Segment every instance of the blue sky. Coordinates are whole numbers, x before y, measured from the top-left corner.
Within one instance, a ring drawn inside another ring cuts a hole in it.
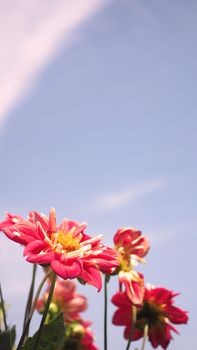
[[[65,28],[53,38],[53,45],[43,60],[41,56],[43,47],[35,39],[32,54],[43,62],[34,66],[34,62],[27,55],[25,83],[21,83],[23,76],[19,74],[22,64],[15,67],[19,75],[8,76],[8,93],[11,86],[18,83],[19,95],[15,94],[0,111],[0,123],[1,197],[1,219],[5,210],[26,216],[32,208],[48,213],[51,206],[55,206],[59,222],[64,216],[81,221],[88,221],[90,234],[103,233],[108,244],[112,244],[112,236],[119,226],[136,226],[150,239],[151,247],[146,266],[140,268],[148,282],[181,292],[176,305],[189,310],[190,320],[188,327],[178,327],[181,333],[170,346],[172,350],[195,349],[197,344],[194,333],[197,317],[195,313],[197,288],[195,283],[194,258],[196,251],[196,174],[196,125],[197,45],[196,2],[191,0],[186,1],[102,1],[102,6],[98,5],[87,15],[91,3],[87,0],[87,7],[69,32]],[[23,304],[25,283],[31,272],[31,265],[23,261],[21,248],[1,236],[1,252],[0,256],[1,278],[5,286],[4,296],[12,306],[10,310],[10,322],[20,321],[19,310]],[[102,325],[100,312],[102,301],[102,292],[99,296],[90,286],[81,290],[90,298],[90,307],[87,317],[92,318],[97,332],[97,343],[102,349]],[[110,334],[114,333],[111,345],[115,350],[122,348],[122,329],[110,328]],[[43,42],[52,41],[49,28],[44,33]],[[29,39],[25,37],[17,41],[22,45]],[[111,294],[117,286],[114,280],[110,289]],[[41,37],[44,25],[36,28]],[[95,310],[94,298],[99,299]],[[18,57],[13,64],[22,62]],[[12,305],[17,299],[17,306]],[[64,6],[58,1],[58,6]]]

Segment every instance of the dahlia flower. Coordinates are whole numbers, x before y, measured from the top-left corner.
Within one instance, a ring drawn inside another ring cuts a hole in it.
[[[171,323],[178,324],[187,323],[188,319],[187,312],[180,309],[174,306],[174,297],[178,295],[178,294],[164,288],[149,287],[145,289],[145,292],[142,306],[136,306],[136,322],[134,323],[132,319],[132,311],[133,305],[125,292],[118,292],[112,299],[113,304],[118,307],[113,316],[112,324],[116,325],[125,326],[124,335],[125,339],[137,340],[143,337],[145,326],[148,326],[148,337],[154,349],[160,345],[163,349],[166,349],[172,338],[171,331],[178,333]]]
[[[144,236],[141,235],[141,231],[134,229],[136,228],[128,227],[124,227],[119,229],[118,229],[115,235],[114,236],[114,242],[116,249],[121,252],[120,253],[125,255],[134,258],[139,261],[142,261],[142,259],[147,253],[149,249],[149,244],[147,240]]]
[[[59,312],[63,311],[64,319],[65,323],[69,323],[76,320],[82,319],[79,313],[85,311],[87,308],[87,298],[75,292],[76,286],[74,282],[70,280],[63,280],[57,279],[56,282],[51,303],[49,307],[49,318],[55,317]],[[37,308],[38,312],[43,313],[45,308],[46,303],[49,293],[51,283],[49,281],[47,289],[41,298],[38,300],[36,308]]]
[[[120,289],[121,291],[124,284],[127,295],[134,305],[139,305],[142,303],[144,292],[144,280],[143,275],[134,270],[134,268],[138,262],[144,262],[143,258],[147,253],[149,249],[149,244],[146,238],[140,234],[141,232],[131,227],[125,227],[118,229],[114,237],[115,248],[118,253],[119,261],[119,279]]]
[[[101,240],[101,235],[93,238],[85,234],[84,231],[87,225],[84,223],[79,223],[65,218],[59,226],[56,225],[56,219],[55,210],[53,207],[50,212],[49,218],[45,215],[35,211],[30,212],[27,220],[8,214],[6,220],[0,224],[0,228],[5,234],[10,239],[25,246],[24,255],[28,262],[51,266],[52,270],[58,275],[64,279],[77,277],[86,282],[94,286],[99,290],[102,288],[102,281],[100,271],[107,273],[112,272],[119,264],[114,250],[104,246]]]

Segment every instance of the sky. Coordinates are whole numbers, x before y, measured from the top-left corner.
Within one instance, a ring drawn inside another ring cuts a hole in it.
[[[138,269],[145,274],[146,282],[171,289],[181,293],[176,302],[177,306],[189,311],[189,325],[179,327],[180,336],[176,335],[168,349],[175,350],[196,349],[197,289],[194,270],[197,239],[196,234],[197,225],[196,214],[197,195],[196,136],[197,121],[196,116],[197,60],[197,1],[168,0],[164,1],[150,0],[116,1],[95,0],[35,1],[16,0],[11,8],[8,2],[0,0],[1,55],[0,60],[0,188],[1,192],[0,215],[2,221],[5,210],[27,217],[29,210],[37,210],[48,214],[51,206],[56,208],[58,221],[65,217],[88,222],[88,232],[93,235],[103,233],[105,243],[112,245],[114,232],[121,226],[133,226],[141,230],[149,239],[151,247],[146,264]],[[22,258],[22,248],[1,235],[0,240],[0,276],[6,301],[9,306],[9,321],[12,325],[17,319],[17,328],[20,332],[27,283],[30,279],[32,266]],[[97,337],[96,344],[102,349],[102,311],[103,293],[98,294],[92,286],[78,287],[89,299],[89,309],[86,316],[92,320]],[[115,350],[126,347],[122,337],[123,328],[109,326],[109,344]],[[109,297],[117,290],[117,282],[114,278],[110,286]],[[114,309],[110,304],[109,323]],[[34,318],[33,330],[38,319]]]

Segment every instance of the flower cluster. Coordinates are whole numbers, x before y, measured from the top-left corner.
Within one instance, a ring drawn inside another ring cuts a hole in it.
[[[114,248],[106,246],[101,241],[102,235],[92,237],[85,233],[87,225],[65,218],[57,226],[55,209],[51,208],[49,217],[36,211],[31,211],[26,219],[17,215],[7,214],[5,220],[0,223],[0,230],[10,239],[24,246],[23,254],[26,260],[34,265],[31,285],[25,313],[24,326],[17,350],[26,349],[25,344],[29,341],[27,349],[33,341],[35,350],[40,341],[42,345],[46,343],[45,335],[50,333],[47,327],[59,327],[60,331],[59,340],[54,334],[54,350],[98,350],[94,343],[94,337],[90,328],[91,322],[83,320],[81,313],[87,309],[87,301],[84,296],[76,292],[76,286],[72,279],[76,279],[83,284],[87,283],[95,287],[100,291],[102,287],[102,274],[105,274],[105,303],[107,299],[107,285],[111,277],[118,275],[118,290],[112,298],[112,302],[117,308],[113,316],[112,323],[118,326],[124,326],[124,338],[128,340],[127,349],[129,349],[130,342],[143,338],[143,344],[142,349],[144,349],[145,339],[149,340],[153,348],[160,346],[166,350],[172,338],[172,332],[178,333],[172,324],[185,324],[188,320],[187,312],[174,306],[174,299],[177,294],[162,287],[145,286],[144,275],[136,270],[138,263],[143,263],[149,250],[149,243],[139,230],[132,227],[120,227],[114,235]],[[36,306],[42,317],[39,329],[32,339],[28,340],[29,325]],[[45,275],[39,287],[34,302],[33,299],[36,265],[41,265],[45,271]],[[9,333],[6,321],[6,314],[0,285],[0,349],[1,343],[2,322],[5,332]],[[104,321],[104,349],[107,350],[107,309],[105,304]],[[47,280],[47,288],[40,299],[39,294],[43,285]],[[62,322],[60,328],[58,322]]]
[[[119,308],[114,314],[112,321],[113,325],[125,326],[124,337],[126,339],[135,341],[143,337],[147,329],[148,337],[154,349],[161,345],[165,350],[172,338],[171,331],[178,333],[176,329],[170,323],[178,324],[187,323],[188,319],[187,312],[181,310],[173,305],[173,299],[177,294],[164,288],[149,287],[145,288],[144,283],[144,276],[134,269],[138,262],[144,262],[144,256],[149,252],[149,244],[146,238],[140,234],[141,232],[133,228],[120,228],[116,233],[114,237],[115,248],[119,255],[120,266],[119,267],[119,279],[120,291],[112,297],[112,303]],[[124,292],[122,288],[123,283],[125,287]]]

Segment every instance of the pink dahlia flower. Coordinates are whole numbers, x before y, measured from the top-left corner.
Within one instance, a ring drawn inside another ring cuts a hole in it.
[[[143,337],[145,326],[148,326],[148,336],[153,348],[157,348],[159,345],[165,350],[173,338],[171,334],[172,331],[178,333],[176,329],[171,324],[178,324],[187,323],[188,319],[187,312],[180,309],[174,306],[174,298],[177,294],[164,288],[157,288],[153,287],[145,289],[145,292],[142,306],[136,307],[136,321],[133,325],[132,314],[132,308],[134,307],[125,292],[123,293],[120,292],[113,296],[112,301],[114,305],[118,307],[113,316],[113,324],[121,326],[125,326],[124,337],[127,339],[137,340]]]
[[[87,308],[87,298],[75,292],[76,288],[75,283],[70,280],[63,280],[57,279],[56,282],[51,303],[49,309],[49,315],[51,312],[52,316],[62,311],[64,316],[65,324],[77,320],[82,319],[79,313],[85,311]],[[37,310],[41,313],[45,312],[44,311],[50,288],[50,281],[48,287],[42,298],[38,300],[37,305]]]
[[[77,277],[101,290],[102,284],[100,271],[107,273],[114,270],[119,264],[114,250],[104,246],[101,240],[102,235],[92,238],[84,233],[87,224],[72,221],[64,218],[60,226],[56,226],[56,219],[55,210],[53,207],[50,212],[49,218],[45,215],[35,211],[30,213],[27,220],[21,218],[15,222],[7,220],[0,224],[1,230],[5,233],[8,238],[25,246],[24,255],[27,261],[44,265],[50,265],[53,271],[58,275],[64,279]]]
[[[145,260],[143,258],[147,253],[149,249],[149,244],[146,238],[140,234],[141,232],[131,227],[124,227],[119,229],[114,236],[114,240],[115,248],[118,254],[119,262],[119,279],[120,289],[122,292],[122,287],[124,284],[127,295],[134,305],[139,305],[142,303],[144,294],[144,280],[143,275],[139,273],[134,269],[138,262],[142,262]]]
[[[134,229],[136,228],[128,227],[124,227],[119,229],[118,229],[115,235],[114,236],[114,243],[116,248],[121,254],[129,256],[139,261],[148,253],[149,249],[149,244],[146,238],[145,237],[141,235],[141,231]]]

